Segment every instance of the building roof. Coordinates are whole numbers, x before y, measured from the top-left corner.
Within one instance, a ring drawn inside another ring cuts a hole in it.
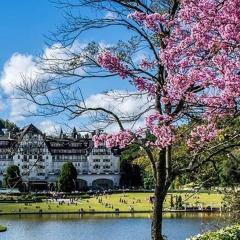
[[[29,125],[23,128],[21,135],[22,136],[23,136],[27,133],[40,134],[42,135],[42,132],[32,124]]]
[[[2,136],[0,134],[0,141],[6,141],[7,143],[3,143],[0,147],[1,149],[6,148],[17,148],[20,143],[25,135],[29,133],[34,134],[39,134],[44,136],[44,141],[49,150],[52,154],[66,154],[85,155],[89,153],[94,147],[94,145],[90,135],[88,134],[82,135],[77,132],[76,128],[75,127],[70,135],[63,134],[62,130],[60,136],[49,136],[45,137],[41,131],[36,127],[32,124],[30,124],[22,129],[21,131],[17,136],[16,134],[11,136],[10,134]],[[119,154],[119,152],[115,149],[111,149],[114,154]]]

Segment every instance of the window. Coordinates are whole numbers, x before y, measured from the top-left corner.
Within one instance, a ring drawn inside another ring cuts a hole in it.
[[[41,176],[45,176],[45,173],[39,173],[36,175]]]
[[[103,159],[103,162],[110,162],[112,160],[108,159]]]
[[[110,169],[110,166],[106,165],[102,167],[104,168],[102,169]]]
[[[94,164],[93,169],[100,169],[100,166],[99,165],[95,165]]]
[[[100,162],[100,159],[93,159],[93,162]]]

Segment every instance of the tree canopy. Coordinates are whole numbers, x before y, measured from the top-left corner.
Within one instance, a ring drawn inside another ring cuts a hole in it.
[[[60,175],[58,181],[58,190],[64,192],[70,192],[76,190],[77,182],[77,171],[74,165],[70,162],[67,162],[63,164]]]
[[[13,131],[19,131],[19,130],[18,126],[14,123],[8,120],[6,120],[0,119],[0,131],[1,133],[2,129],[7,129]]]
[[[17,189],[22,190],[22,181],[20,173],[19,167],[15,165],[11,165],[7,167],[6,175],[4,177],[4,185],[9,188],[19,188]]]

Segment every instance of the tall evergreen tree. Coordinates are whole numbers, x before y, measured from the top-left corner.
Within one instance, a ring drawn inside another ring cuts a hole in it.
[[[66,192],[70,192],[76,190],[77,178],[77,171],[73,164],[71,162],[67,162],[63,164],[59,178],[58,183],[58,190],[61,191]]]
[[[5,177],[4,178],[4,185],[9,188],[19,188],[17,189],[22,190],[22,181],[20,173],[19,167],[15,165],[11,165],[9,166],[8,166]]]

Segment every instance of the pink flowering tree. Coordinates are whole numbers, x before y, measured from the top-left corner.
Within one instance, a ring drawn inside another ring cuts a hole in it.
[[[91,8],[103,14],[95,19],[76,16],[69,14],[69,23],[64,26],[58,36],[62,37],[62,47],[66,52],[66,57],[63,65],[59,58],[51,59],[47,57],[41,61],[43,70],[49,74],[48,79],[44,81],[38,79],[30,86],[24,83],[20,88],[23,97],[41,106],[41,114],[56,114],[67,111],[75,117],[94,112],[97,120],[103,120],[109,124],[116,123],[119,127],[119,132],[111,134],[104,133],[94,136],[95,146],[104,143],[109,147],[118,147],[122,149],[133,143],[139,145],[145,152],[151,165],[155,182],[155,200],[153,208],[153,218],[151,232],[152,240],[163,240],[162,223],[163,204],[169,187],[176,177],[187,172],[193,172],[205,163],[213,161],[217,154],[231,148],[239,145],[239,132],[227,133],[223,123],[238,116],[239,112],[240,78],[240,0],[219,0],[129,1],[108,0],[96,1],[92,0],[84,1],[79,0],[77,5],[61,2],[62,6],[72,8]],[[82,79],[92,80],[99,78],[108,78],[112,82],[117,77],[127,82],[136,89],[135,93],[148,99],[148,107],[143,107],[141,112],[127,117],[116,111],[99,106],[90,106],[83,100],[82,93],[72,95],[65,91],[76,87]],[[68,47],[69,43],[74,43],[82,34],[91,30],[101,30],[110,27],[127,28],[132,38],[127,42],[120,42],[114,46],[103,47],[96,43],[91,43],[79,52],[74,52]],[[142,127],[129,129],[124,124],[141,119]],[[183,158],[176,157],[175,151],[182,146],[187,150]],[[134,60],[134,53],[145,51],[145,56],[138,61]],[[111,17],[106,17],[105,13],[111,11]],[[61,93],[56,96],[56,88]],[[54,94],[48,95],[53,90]],[[85,71],[76,71],[80,69]]]

